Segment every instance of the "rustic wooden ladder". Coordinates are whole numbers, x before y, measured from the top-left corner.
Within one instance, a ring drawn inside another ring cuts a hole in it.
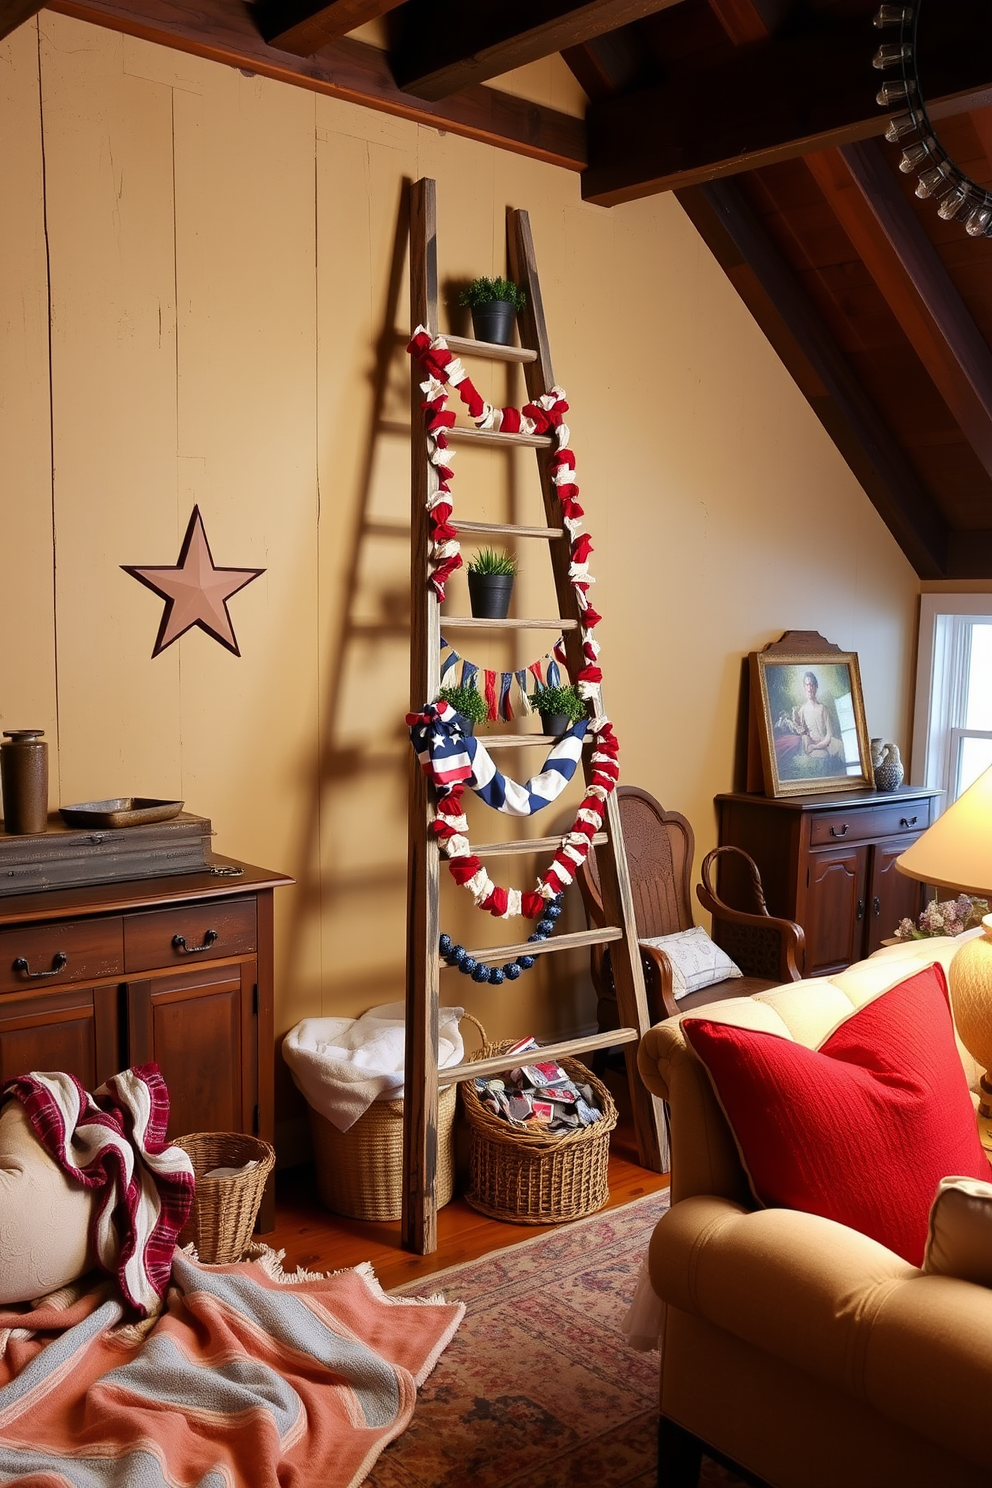
[[[410,792],[402,1245],[422,1255],[437,1247],[436,1195],[438,1080],[437,1064],[439,985],[442,964],[439,951],[439,847],[430,827],[434,812],[426,775],[411,755]],[[644,1167],[660,1172],[667,1166],[668,1148],[663,1106],[645,1089],[636,1071],[636,1044],[650,1023],[638,949],[631,891],[615,793],[608,798],[603,829],[594,839],[607,924],[603,928],[556,935],[544,942],[507,944],[468,952],[490,964],[608,942],[622,1028],[544,1045],[541,1057],[551,1059],[624,1044],[639,1157]],[[575,677],[582,666],[578,608],[569,576],[570,552],[551,475],[552,438],[545,436],[492,432],[457,427],[448,431],[448,438],[511,448],[522,445],[535,448],[548,527],[533,527],[455,519],[460,532],[549,541],[559,613],[554,619],[488,620],[444,615],[444,630],[499,628],[552,630],[563,635],[569,672]],[[427,457],[422,408],[421,371],[412,364],[412,538],[411,705],[414,710],[437,698],[440,682],[441,619],[439,601],[430,585],[428,502],[438,479]],[[526,292],[526,306],[518,318],[523,347],[501,346],[446,334],[447,347],[458,355],[522,364],[529,398],[536,399],[555,385],[528,214],[517,209],[508,218],[509,276]],[[439,330],[435,182],[425,178],[412,184],[410,207],[411,326]],[[560,837],[480,844],[476,850],[483,858],[556,849]],[[444,1084],[506,1069],[505,1055],[444,1069]],[[514,748],[541,742],[540,735],[487,736],[487,747]],[[587,780],[591,769],[586,750],[584,764]]]

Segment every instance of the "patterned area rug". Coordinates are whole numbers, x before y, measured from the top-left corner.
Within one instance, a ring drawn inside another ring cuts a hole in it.
[[[425,1294],[428,1284],[467,1307],[465,1320],[421,1391],[412,1421],[403,1436],[384,1451],[367,1480],[367,1488],[625,1488],[655,1488],[658,1354],[633,1351],[620,1331],[653,1226],[668,1206],[667,1191],[529,1240],[400,1288],[393,1295]],[[708,1488],[729,1488],[740,1481],[707,1461],[700,1482]]]

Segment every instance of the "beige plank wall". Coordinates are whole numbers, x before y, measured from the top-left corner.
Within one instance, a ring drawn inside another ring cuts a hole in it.
[[[0,222],[2,543],[18,560],[0,591],[0,711],[4,726],[39,722],[60,736],[52,802],[136,791],[179,794],[215,822],[217,849],[295,874],[298,886],[279,895],[277,1029],[308,1015],[352,1012],[403,996],[408,580],[408,473],[405,261],[401,211],[405,182],[425,173],[438,179],[443,324],[453,325],[456,281],[502,270],[506,206],[530,209],[559,381],[566,387],[602,613],[607,705],[622,741],[624,775],[691,816],[701,854],[714,843],[713,794],[730,787],[740,658],[788,628],[813,628],[861,656],[870,730],[907,743],[917,579],[673,198],[656,198],[609,212],[582,204],[576,175],[45,13],[0,45],[0,130],[19,147],[4,152],[0,183],[11,206]],[[120,570],[121,563],[174,563],[193,503],[199,503],[217,564],[266,568],[266,574],[230,601],[240,659],[197,631],[151,660],[162,604]],[[544,970],[495,995],[453,977],[446,1000],[467,999],[492,1035],[569,1032],[592,1021],[592,1001],[581,957],[553,983]],[[461,451],[456,465],[458,510],[525,521],[539,518],[531,461]],[[450,892],[441,911],[445,926],[477,943],[504,934]],[[526,548],[520,586],[527,609],[549,610],[550,583],[536,548]],[[459,648],[485,665],[523,664],[544,647],[533,639],[514,655],[474,641]],[[45,206],[50,231],[55,478],[51,476]],[[499,836],[484,812],[473,816],[474,836]],[[281,1082],[282,1131],[298,1108]],[[534,870],[518,863],[504,877],[526,883]],[[479,377],[503,400],[502,372]]]

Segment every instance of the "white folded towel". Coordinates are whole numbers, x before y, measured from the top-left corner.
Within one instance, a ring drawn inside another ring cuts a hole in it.
[[[358,1018],[313,1018],[301,1020],[284,1038],[281,1051],[296,1084],[312,1108],[332,1122],[340,1131],[347,1131],[376,1099],[397,1099],[403,1096],[405,1045],[405,1004],[393,1003],[372,1008]],[[438,1068],[458,1065],[465,1055],[459,1024],[464,1014],[463,1008],[439,1008]]]

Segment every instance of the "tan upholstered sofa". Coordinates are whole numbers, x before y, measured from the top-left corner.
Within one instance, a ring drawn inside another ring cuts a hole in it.
[[[651,1091],[670,1102],[672,1141],[672,1206],[654,1230],[649,1261],[652,1285],[665,1304],[660,1349],[659,1483],[675,1488],[696,1483],[701,1442],[776,1488],[959,1488],[982,1481],[992,1458],[992,1290],[946,1276],[926,1275],[870,1238],[815,1214],[756,1207],[730,1131],[703,1066],[685,1040],[677,1017],[652,1027],[638,1049],[641,1074]],[[832,977],[808,980],[690,1013],[787,1035],[814,1048],[854,1009],[933,959],[947,966],[961,941],[939,939],[892,946]],[[962,1061],[973,1088],[980,1073],[962,1046]]]

